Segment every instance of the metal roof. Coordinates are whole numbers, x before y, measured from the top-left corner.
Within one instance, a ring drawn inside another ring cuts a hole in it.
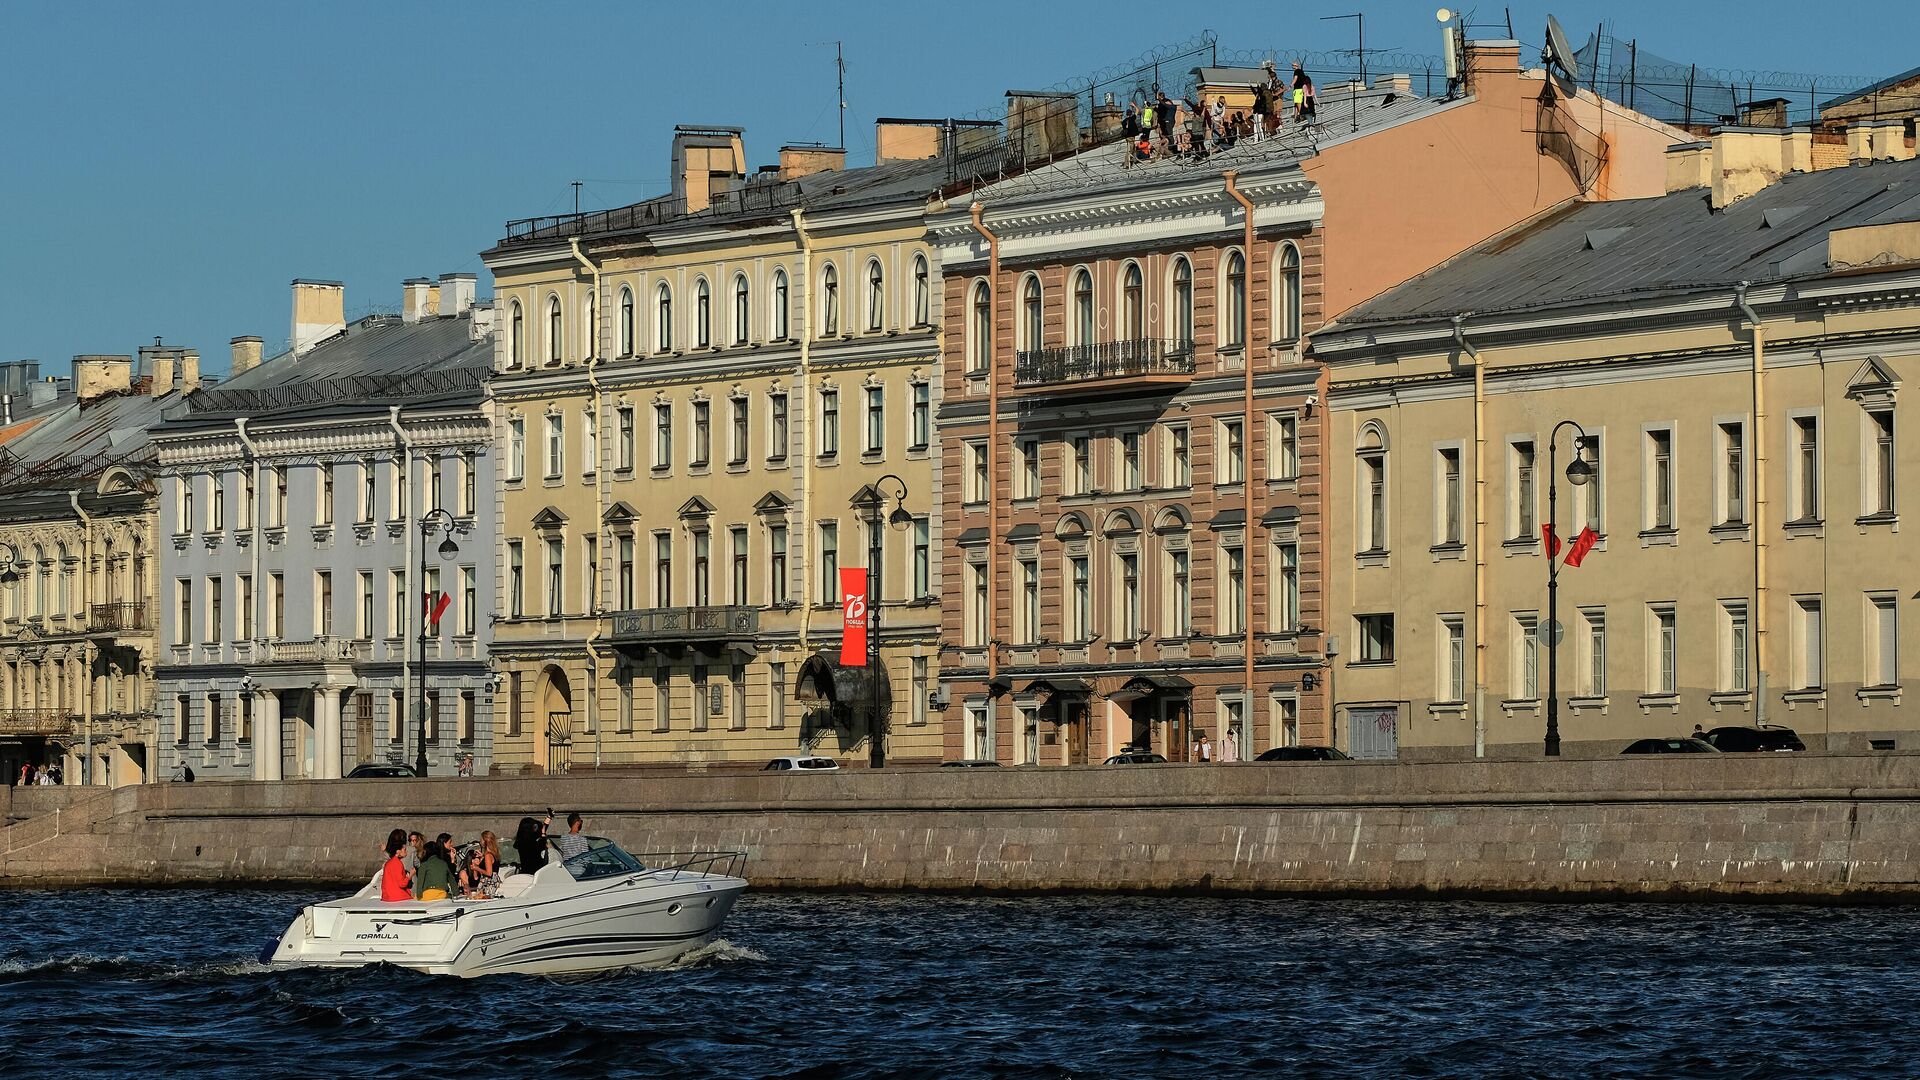
[[[1336,323],[1349,326],[1448,317],[1454,314],[1533,310],[1638,295],[1723,287],[1740,282],[1776,281],[1827,272],[1826,241],[1831,230],[1861,225],[1920,220],[1920,160],[1878,163],[1791,175],[1717,212],[1710,209],[1706,190],[1693,189],[1648,199],[1569,204],[1534,219],[1342,315]]]
[[[184,399],[178,390],[156,397],[135,389],[80,403],[69,398],[65,406],[0,448],[0,492],[61,491],[90,487],[109,468],[120,464],[140,473],[153,456],[149,436],[168,409]]]

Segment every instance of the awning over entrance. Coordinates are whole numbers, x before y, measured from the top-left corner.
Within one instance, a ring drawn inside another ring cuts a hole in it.
[[[801,665],[796,678],[794,694],[796,701],[804,705],[865,709],[871,707],[874,683],[873,668],[843,666],[830,654],[820,653],[808,657]],[[891,698],[890,683],[883,664],[880,669],[880,694],[883,699]]]
[[[1192,685],[1191,681],[1179,675],[1162,673],[1153,675],[1138,675],[1128,680],[1117,693],[1121,695],[1147,696],[1159,693],[1183,693],[1191,690]]]
[[[1047,695],[1051,697],[1063,696],[1086,695],[1092,690],[1091,685],[1084,679],[1063,676],[1038,678],[1026,685],[1023,693]]]

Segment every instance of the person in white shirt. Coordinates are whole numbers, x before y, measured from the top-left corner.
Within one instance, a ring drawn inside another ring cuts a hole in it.
[[[1205,763],[1211,762],[1213,749],[1208,737],[1204,732],[1200,732],[1193,746],[1191,757],[1193,761]]]
[[[1240,761],[1238,727],[1230,726],[1225,733],[1221,744],[1220,761],[1224,763]]]

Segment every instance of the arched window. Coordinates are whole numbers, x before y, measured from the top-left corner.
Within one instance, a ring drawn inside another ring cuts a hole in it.
[[[524,314],[519,302],[515,300],[510,303],[510,313],[508,339],[509,367],[518,369],[525,364],[524,345]]]
[[[658,286],[657,295],[656,347],[658,352],[667,352],[672,350],[674,346],[673,315],[673,302],[670,286],[664,282]]]
[[[1363,428],[1357,443],[1356,493],[1360,511],[1356,538],[1361,554],[1388,551],[1387,513],[1388,447],[1386,428],[1377,421],[1370,421]]]
[[[1074,325],[1074,345],[1090,345],[1094,342],[1095,324],[1095,313],[1092,278],[1087,269],[1080,269],[1075,273],[1073,285]]]
[[[633,293],[630,287],[623,287],[621,292],[620,311],[619,351],[621,356],[632,356],[635,348],[635,306]]]
[[[837,268],[829,263],[822,273],[821,324],[821,337],[837,336],[839,332],[839,299]]]
[[[1225,301],[1224,309],[1225,325],[1220,336],[1225,345],[1237,347],[1245,344],[1246,296],[1246,264],[1243,255],[1237,250],[1229,253],[1225,266]]]
[[[930,267],[924,255],[916,255],[913,262],[913,326],[920,327],[930,325]]]
[[[1282,244],[1279,270],[1281,311],[1279,315],[1280,340],[1297,341],[1301,334],[1301,262],[1298,249],[1292,243]]]
[[[583,358],[598,355],[597,297],[589,290],[584,307],[582,343]]]
[[[1193,336],[1194,324],[1193,289],[1191,265],[1186,258],[1182,257],[1175,260],[1172,281],[1174,325],[1174,335],[1181,344],[1190,346]]]
[[[750,296],[748,278],[743,274],[736,274],[734,286],[733,342],[737,345],[744,345],[748,342],[750,323]]]
[[[547,318],[547,360],[550,364],[560,362],[562,355],[563,333],[563,317],[562,306],[558,296],[554,294],[549,300]]]
[[[695,291],[695,311],[694,344],[696,348],[705,348],[711,346],[711,297],[708,282],[703,278],[696,280]]]
[[[783,268],[777,268],[774,272],[772,280],[771,324],[771,337],[777,341],[786,340],[789,336],[789,287],[787,274]]]
[[[1042,348],[1043,336],[1043,310],[1041,285],[1036,275],[1028,275],[1023,281],[1021,308],[1021,322],[1022,332],[1019,347],[1024,350],[1036,350]]]
[[[885,297],[884,274],[879,260],[870,260],[867,267],[867,330],[876,331],[883,329],[885,316]]]
[[[974,286],[971,305],[971,323],[969,339],[969,371],[975,373],[985,372],[989,369],[992,345],[992,317],[991,304],[987,282],[981,281]]]
[[[1122,339],[1133,340],[1143,338],[1145,334],[1145,318],[1142,271],[1137,263],[1128,263],[1123,274],[1122,301]]]

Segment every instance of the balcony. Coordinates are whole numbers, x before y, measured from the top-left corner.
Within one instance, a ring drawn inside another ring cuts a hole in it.
[[[125,602],[121,603],[97,603],[91,605],[89,628],[97,633],[153,629],[148,620],[147,605],[141,602]]]
[[[0,736],[21,736],[66,737],[74,731],[77,721],[76,714],[63,710],[25,709],[0,710]]]
[[[361,644],[351,640],[332,638],[320,638],[306,641],[270,641],[266,643],[266,661],[270,663],[305,663],[348,662],[361,659]]]
[[[1189,383],[1196,371],[1192,342],[1175,339],[1136,338],[1117,341],[1019,351],[1016,360],[1014,380],[1015,391],[1037,391],[1071,387],[1076,390],[1107,391],[1162,385],[1177,387]]]
[[[750,641],[757,636],[759,608],[715,605],[627,610],[613,613],[611,639],[616,644],[639,644],[664,646],[736,641]]]

